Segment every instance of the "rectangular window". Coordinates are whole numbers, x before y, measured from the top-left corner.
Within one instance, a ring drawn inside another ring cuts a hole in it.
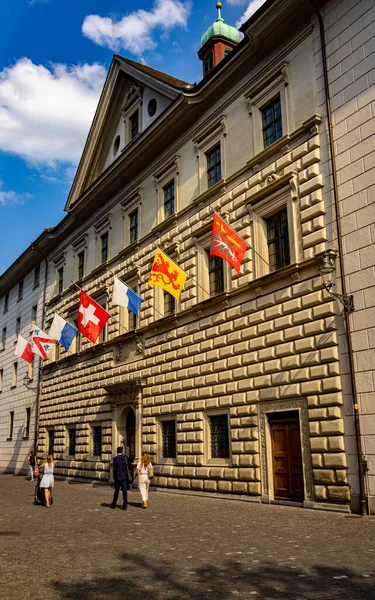
[[[281,105],[280,96],[278,96],[261,110],[262,118],[262,125],[264,148],[266,148],[278,139],[282,137],[282,126]]]
[[[129,118],[129,126],[130,140],[132,140],[138,135],[139,131],[139,112],[137,109]]]
[[[15,342],[17,342],[18,335],[20,334],[21,330],[21,317],[18,317],[16,320],[15,330],[16,338]]]
[[[33,331],[36,325],[37,315],[37,305],[35,305],[32,307],[31,316],[31,331]]]
[[[139,239],[138,238],[138,208],[129,214],[129,239],[130,243],[134,242]]]
[[[132,311],[128,311],[128,322],[129,330],[133,330],[137,328],[137,316]]]
[[[165,316],[170,315],[175,313],[176,307],[176,302],[175,297],[168,293],[169,292],[164,291],[164,314]]]
[[[163,188],[164,198],[164,217],[167,218],[172,215],[175,211],[175,189],[174,180],[167,185]]]
[[[213,415],[209,417],[210,429],[210,438],[211,458],[230,458],[229,445],[228,418],[226,414],[221,415]]]
[[[1,350],[4,350],[6,346],[6,328],[5,326],[2,330],[1,346]]]
[[[216,146],[206,153],[207,163],[207,177],[208,187],[210,187],[217,183],[221,178],[221,151],[220,144],[216,145]]]
[[[12,371],[12,387],[16,387],[17,385],[17,378],[18,366],[18,362],[14,362],[13,364]]]
[[[108,322],[101,331],[101,332],[98,338],[97,343],[102,343],[107,341],[108,327]],[[107,297],[105,296],[101,296],[97,298],[95,298],[95,302],[96,302],[105,310],[107,310]]]
[[[23,292],[24,282],[23,280],[19,282],[18,287],[18,301],[21,301],[23,298]]]
[[[100,457],[102,454],[102,426],[94,426],[92,429],[93,452],[93,456],[96,456]]]
[[[224,290],[224,270],[223,261],[220,257],[209,255],[208,256],[209,287],[210,296],[214,296],[223,292]]]
[[[28,407],[26,409],[25,419],[24,432],[24,438],[28,438],[30,434],[30,430],[31,414],[31,409],[32,408]]]
[[[287,210],[285,208],[279,212],[266,219],[265,219],[267,227],[267,239],[269,259],[270,270],[276,270],[284,267],[290,264],[289,238],[288,231],[288,225]]]
[[[68,429],[68,452],[69,456],[75,456],[76,450],[76,430],[75,428],[72,428]]]
[[[9,305],[9,293],[7,293],[4,298],[4,311],[2,312],[6,313],[8,311]]]
[[[102,264],[108,260],[108,232],[106,232],[100,236],[101,246],[101,256],[100,254],[101,260],[101,264]]]
[[[165,421],[161,421],[162,433],[162,458],[176,458],[176,424],[175,420],[167,420]]]
[[[54,455],[55,439],[55,433],[54,429],[49,429],[48,432],[48,455],[52,456]]]
[[[2,392],[3,388],[3,369],[0,369],[0,393]]]
[[[12,440],[13,438],[14,420],[14,411],[10,411],[9,415],[8,428],[8,440]]]
[[[40,265],[38,265],[34,270],[34,280],[33,287],[35,288],[39,286],[40,280]]]
[[[83,278],[84,276],[84,269],[85,255],[85,251],[83,250],[78,254],[77,259],[78,257],[78,278],[79,280]]]
[[[30,380],[33,380],[34,374],[34,358],[35,358],[34,356],[28,366],[28,376]]]
[[[58,294],[61,294],[63,291],[64,270],[64,267],[60,267],[58,270],[57,275],[58,273]]]

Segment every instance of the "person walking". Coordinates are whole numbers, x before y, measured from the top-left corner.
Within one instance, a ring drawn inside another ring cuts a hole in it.
[[[48,455],[46,461],[40,465],[40,469],[44,471],[40,484],[40,488],[44,490],[46,507],[48,508],[50,505],[50,501],[51,491],[54,485],[54,464],[52,460],[52,456]]]
[[[148,453],[143,453],[140,461],[137,466],[136,473],[135,475],[138,476],[139,492],[140,490],[142,501],[142,508],[146,509],[148,505],[148,494],[150,483],[150,479],[153,475],[153,469]]]
[[[130,476],[127,457],[123,455],[123,450],[122,446],[117,448],[117,454],[113,461],[113,474],[115,489],[112,504],[109,506],[114,509],[116,505],[120,489],[122,490],[123,500],[122,510],[127,510],[127,491],[130,484]]]
[[[34,479],[34,472],[36,465],[36,458],[33,451],[31,450],[28,457],[27,461],[28,467],[29,465],[30,476],[30,480],[33,481]]]

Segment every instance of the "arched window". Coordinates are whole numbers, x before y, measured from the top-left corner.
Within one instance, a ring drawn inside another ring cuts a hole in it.
[[[211,51],[207,53],[204,59],[203,65],[204,73],[205,75],[213,66],[213,52]]]

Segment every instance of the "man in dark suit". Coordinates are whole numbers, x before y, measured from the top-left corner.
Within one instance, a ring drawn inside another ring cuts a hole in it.
[[[123,455],[123,449],[121,446],[117,448],[117,456],[113,460],[113,473],[115,488],[113,499],[111,506],[111,508],[116,508],[116,505],[119,493],[120,487],[123,495],[123,501],[122,510],[127,510],[127,494],[128,484],[130,484],[130,475],[129,471],[127,458]]]

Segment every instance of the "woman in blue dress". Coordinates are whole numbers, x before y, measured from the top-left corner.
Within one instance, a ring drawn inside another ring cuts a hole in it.
[[[50,500],[51,490],[54,485],[54,478],[53,474],[54,470],[54,464],[52,460],[52,456],[48,455],[46,461],[41,464],[39,469],[44,469],[44,473],[41,480],[40,484],[40,488],[44,488],[46,507],[50,507]]]

